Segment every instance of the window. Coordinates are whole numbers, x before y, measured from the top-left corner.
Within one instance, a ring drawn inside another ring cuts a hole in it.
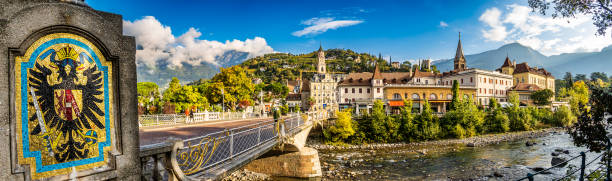
[[[370,93],[370,88],[367,88],[367,93]]]
[[[394,93],[393,95],[393,99],[396,100],[397,100],[401,99],[401,95],[398,93]]]
[[[429,98],[431,100],[436,100],[437,98],[436,94],[434,94],[432,93]]]
[[[482,88],[479,88],[479,93],[482,93]]]
[[[415,93],[413,94],[412,95],[412,99],[419,99],[419,95]]]
[[[348,88],[345,88],[345,93],[348,93]]]
[[[359,88],[359,93],[362,93],[362,88]]]
[[[428,84],[428,80],[425,80],[425,84]]]
[[[482,79],[484,79],[484,83],[488,82],[486,81],[486,77],[484,78]]]
[[[484,90],[484,94],[486,94],[487,90],[485,88]]]
[[[461,84],[465,83],[464,82],[462,78],[461,80]]]
[[[447,94],[447,100],[451,100],[452,98],[452,94]]]
[[[377,88],[377,93],[380,93],[380,88]]]
[[[470,77],[470,83],[473,83],[473,77]]]
[[[404,95],[405,99],[408,99],[408,93],[405,93],[405,97]]]
[[[352,88],[351,92],[354,93],[355,93],[355,88]]]

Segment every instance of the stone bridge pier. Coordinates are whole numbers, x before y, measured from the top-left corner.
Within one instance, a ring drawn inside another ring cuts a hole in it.
[[[305,147],[309,133],[313,126],[311,121],[306,127],[292,136],[283,137],[282,143],[275,147],[275,148],[247,164],[244,168],[251,171],[261,173],[267,174],[272,176],[293,177],[303,178],[318,177],[322,176],[322,172],[319,159],[318,152],[317,150],[313,148]]]

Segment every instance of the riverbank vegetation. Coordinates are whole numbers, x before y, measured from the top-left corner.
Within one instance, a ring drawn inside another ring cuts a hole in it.
[[[562,107],[554,112],[547,107],[520,107],[518,95],[514,93],[509,94],[509,106],[503,107],[492,98],[488,108],[480,108],[475,105],[473,99],[457,97],[457,91],[453,90],[454,98],[451,103],[450,111],[440,117],[434,114],[427,99],[423,103],[423,111],[419,113],[412,112],[412,100],[404,100],[404,105],[401,109],[400,114],[386,115],[382,101],[375,102],[371,113],[352,120],[351,110],[345,110],[338,113],[339,117],[336,121],[336,125],[324,128],[325,142],[329,144],[341,144],[345,143],[352,144],[375,143],[416,142],[452,138],[465,138],[485,134],[535,130],[552,127],[569,126],[576,122],[577,118],[570,107]],[[580,89],[581,83],[578,83],[576,87],[571,89]]]

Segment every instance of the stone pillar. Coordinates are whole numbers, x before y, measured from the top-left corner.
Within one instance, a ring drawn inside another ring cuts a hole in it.
[[[442,106],[442,111],[440,111],[445,113],[446,111],[446,104],[448,103],[444,102]]]
[[[423,102],[419,102],[419,108],[421,114],[423,111],[423,106],[424,100]]]
[[[318,152],[316,149],[305,147],[296,152],[283,152],[276,150],[271,151],[265,154],[261,157],[251,162],[244,167],[246,169],[255,172],[267,174],[274,176],[290,177],[305,178],[318,177],[322,176],[322,172],[319,159]]]
[[[0,77],[3,83],[0,88],[0,144],[7,145],[0,148],[0,178],[6,180],[140,180],[139,138],[137,111],[135,51],[136,47],[134,37],[123,36],[122,27],[123,21],[120,15],[97,11],[89,7],[81,0],[12,1],[0,0],[0,9],[4,10],[0,15]],[[58,149],[56,145],[68,142],[67,138],[58,134],[61,130],[55,123],[74,124],[73,129],[66,130],[67,134],[80,135],[78,139],[72,140],[86,147],[78,148]],[[73,81],[82,86],[61,86],[60,82],[47,79],[51,74],[62,77],[61,81]],[[78,127],[77,115],[87,115],[86,120],[91,128]],[[77,77],[69,77],[58,72],[61,68],[76,73]],[[62,158],[61,155],[85,155],[85,158]],[[58,66],[50,66],[49,61],[53,61]],[[63,110],[62,114],[55,113],[58,108]],[[57,107],[56,101],[65,106]],[[48,121],[41,118],[54,117]]]

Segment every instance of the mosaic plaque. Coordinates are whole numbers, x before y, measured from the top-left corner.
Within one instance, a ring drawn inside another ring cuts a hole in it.
[[[112,110],[113,103],[111,62],[107,61],[98,48],[86,39],[77,35],[65,33],[55,33],[43,37],[34,42],[26,51],[25,55],[21,57],[16,57],[15,70],[16,126],[16,135],[19,164],[29,164],[32,179],[44,178],[86,170],[107,165],[109,153],[113,146],[112,141],[114,129]]]

